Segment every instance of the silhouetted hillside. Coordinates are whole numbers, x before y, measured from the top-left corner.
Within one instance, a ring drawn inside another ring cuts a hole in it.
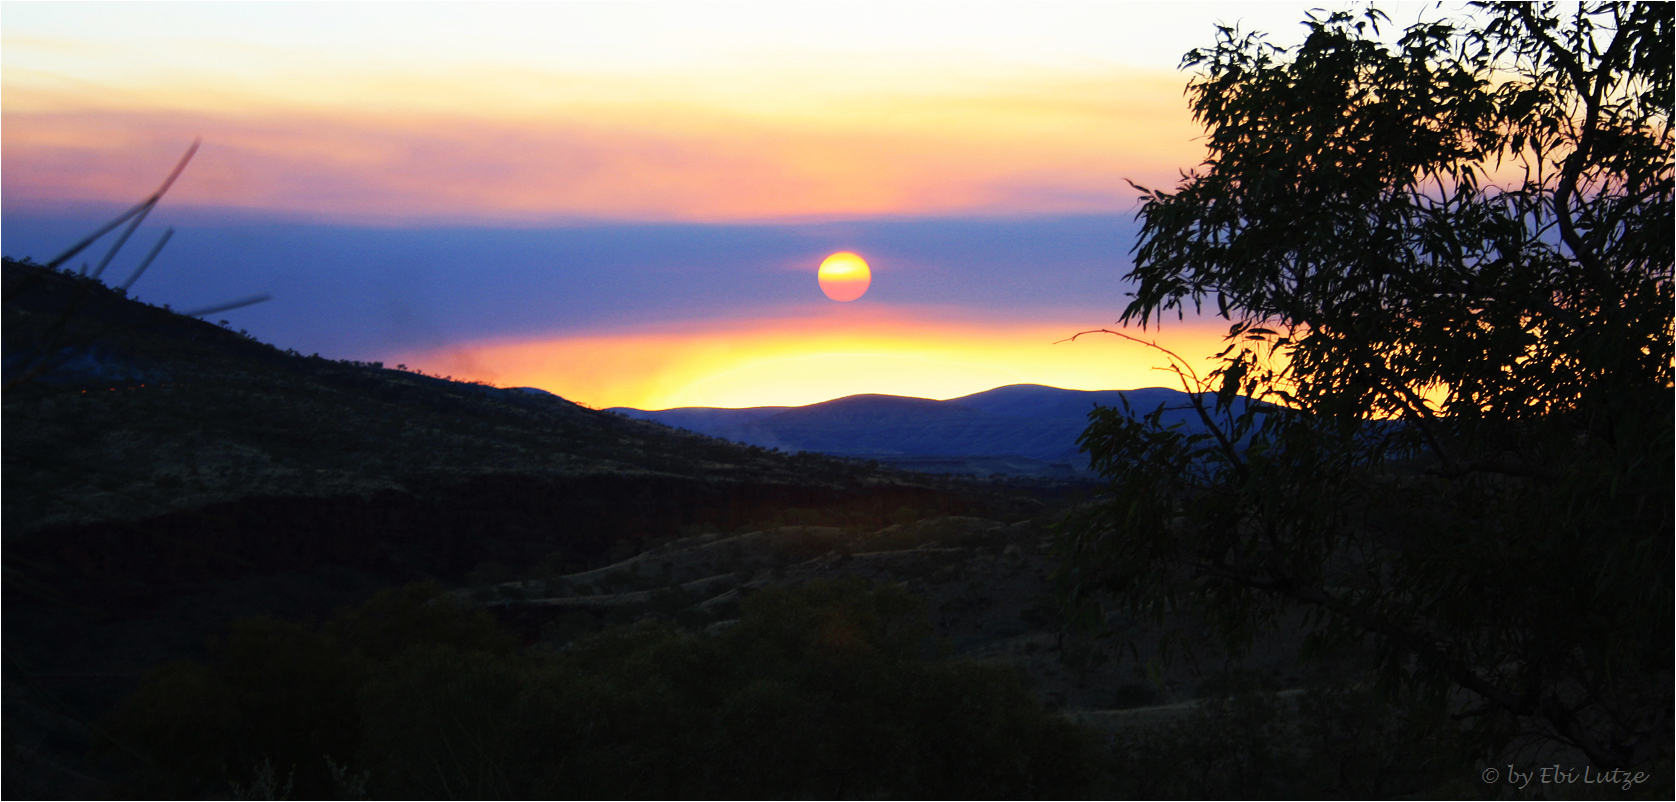
[[[26,742],[85,744],[86,730],[73,721],[100,715],[160,661],[194,652],[236,616],[318,617],[389,584],[428,579],[451,585],[512,566],[578,571],[619,559],[699,525],[726,530],[806,519],[860,527],[887,525],[895,514],[980,513],[1006,518],[1040,509],[1042,490],[965,485],[812,454],[777,453],[585,408],[545,392],[492,387],[283,350],[221,326],[136,302],[93,280],[8,259],[4,263],[4,636],[7,674],[7,742],[19,726]],[[69,746],[46,762],[77,759]]]

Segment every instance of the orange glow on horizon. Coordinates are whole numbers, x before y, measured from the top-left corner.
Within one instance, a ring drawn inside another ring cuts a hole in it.
[[[860,298],[869,288],[872,276],[868,263],[857,254],[846,250],[829,255],[820,265],[818,271],[818,282],[824,294],[834,301],[849,302]]]
[[[713,323],[680,331],[631,332],[483,342],[384,357],[429,371],[506,386],[534,386],[596,408],[620,406],[649,409],[695,406],[730,407],[803,405],[859,393],[878,393],[942,399],[953,398],[1009,384],[1028,383],[1083,390],[1179,386],[1175,375],[1158,371],[1167,361],[1149,348],[1114,337],[1095,334],[1061,343],[1076,332],[1101,326],[1036,320],[1006,323],[965,319],[938,319],[934,311],[832,305],[793,317]],[[1217,352],[1226,328],[1211,322],[1137,333],[1191,359]]]

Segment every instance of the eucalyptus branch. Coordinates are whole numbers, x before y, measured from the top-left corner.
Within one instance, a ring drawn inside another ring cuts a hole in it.
[[[1382,360],[1369,362],[1388,388],[1398,395],[1404,406],[1411,414],[1410,421],[1414,422],[1430,448],[1447,470],[1453,469],[1454,461],[1443,447],[1436,431],[1438,424],[1438,418],[1425,404],[1424,400],[1393,372]]]
[[[1203,406],[1202,397],[1207,392],[1195,373],[1180,356],[1152,341],[1142,340],[1127,334],[1102,328],[1080,332],[1069,338],[1054,343],[1073,341],[1084,334],[1101,333],[1111,334],[1157,350],[1171,358],[1173,371],[1178,375],[1198,417],[1218,442],[1220,449],[1242,477],[1248,476],[1248,469],[1232,442],[1214,421]],[[1196,390],[1187,382],[1189,373],[1193,376],[1194,383],[1202,385]]]
[[[1610,301],[1617,296],[1615,283],[1591,246],[1584,242],[1576,230],[1570,203],[1583,169],[1591,156],[1602,101],[1601,93],[1604,80],[1599,76],[1591,83],[1588,72],[1573,54],[1554,40],[1534,18],[1531,4],[1512,4],[1528,29],[1547,46],[1550,55],[1558,59],[1586,104],[1582,130],[1575,147],[1562,164],[1560,180],[1553,200],[1562,239],[1595,282],[1608,315],[1616,315],[1616,306]],[[1620,31],[1614,35],[1614,45],[1625,35]],[[1585,11],[1580,8],[1577,14],[1582,15]]]

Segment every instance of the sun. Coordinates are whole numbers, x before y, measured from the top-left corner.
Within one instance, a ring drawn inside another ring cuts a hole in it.
[[[829,256],[821,263],[818,273],[818,281],[823,292],[834,301],[845,302],[856,300],[866,293],[871,283],[871,271],[866,261],[853,252],[842,251]]]

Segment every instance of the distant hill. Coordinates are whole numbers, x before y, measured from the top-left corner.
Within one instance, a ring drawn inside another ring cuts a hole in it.
[[[1202,428],[1185,393],[1160,387],[1131,390],[1078,391],[1031,384],[1009,385],[947,401],[867,393],[799,407],[711,408],[681,408],[653,411],[617,407],[609,411],[738,442],[786,451],[808,451],[872,460],[920,471],[952,473],[999,473],[1030,476],[1089,477],[1088,462],[1075,443],[1087,425],[1087,414],[1096,406],[1119,406],[1125,396],[1135,414],[1147,414],[1163,404],[1165,424],[1179,423],[1192,432]]]

